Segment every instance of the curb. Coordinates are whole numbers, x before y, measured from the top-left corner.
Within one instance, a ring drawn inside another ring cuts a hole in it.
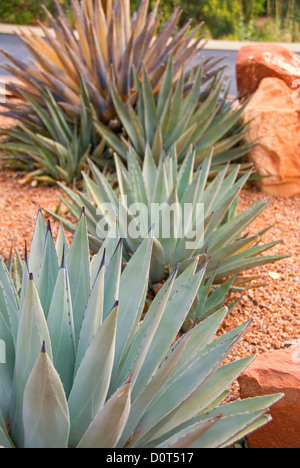
[[[262,44],[262,42],[241,41],[215,40],[207,40],[205,47],[205,49],[210,50],[238,51],[241,47],[249,45],[255,45]],[[43,31],[40,27],[34,26],[25,26],[6,24],[0,24],[0,34],[9,34],[13,35],[19,32],[33,32],[40,37],[44,37]],[[274,43],[277,45],[285,47],[293,52],[300,53],[300,43],[279,43]],[[274,44],[266,42],[263,44]],[[48,30],[53,31],[52,28]]]
[[[39,27],[35,26],[23,26],[15,24],[1,24],[0,22],[0,34],[6,34],[15,35],[15,34],[23,31],[28,33],[33,32],[37,35],[41,37],[45,37],[44,36],[43,30]]]

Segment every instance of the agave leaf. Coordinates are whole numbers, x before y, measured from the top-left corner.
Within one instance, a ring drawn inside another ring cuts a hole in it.
[[[193,448],[209,448],[213,446],[217,448],[226,446],[234,440],[235,441],[239,440],[244,431],[253,425],[256,421],[260,422],[259,426],[263,425],[267,422],[264,413],[265,413],[263,408],[269,407],[279,400],[283,395],[271,395],[269,396],[243,400],[239,406],[238,402],[230,403],[222,407],[223,416],[221,420],[196,443]],[[217,410],[210,412],[210,416],[213,417]],[[203,416],[199,419],[204,420]]]
[[[128,135],[135,147],[139,147],[140,143],[138,137],[139,139],[139,136],[136,132],[135,128],[132,121],[132,112],[130,115],[130,113],[126,106],[122,101],[119,96],[114,87],[112,86],[110,92],[111,90],[111,95],[116,109],[118,114],[118,116],[121,120]]]
[[[187,154],[182,163],[177,177],[178,193],[178,197],[180,201],[188,187],[192,182],[193,178],[194,166],[195,155],[194,151],[190,150]]]
[[[88,240],[86,226],[86,220],[83,212],[80,219],[71,245],[66,258],[66,263],[69,274],[70,288],[73,307],[73,312],[75,332],[76,343],[78,343],[79,333],[89,296],[91,284]]]
[[[128,375],[128,373],[133,373],[132,383],[133,389],[137,379],[157,330],[168,302],[177,273],[176,269],[164,285],[160,292],[152,303],[150,308],[145,318],[146,320],[148,316],[148,320],[142,322],[136,334],[128,352],[120,368],[118,378],[124,380],[123,374]]]
[[[131,410],[130,397],[130,379],[127,380],[106,403],[96,416],[90,425],[77,447],[78,448],[114,448],[117,444],[122,434]]]
[[[238,238],[239,236],[261,212],[265,209],[269,202],[261,201],[262,202],[255,203],[248,209],[244,211],[237,216],[228,223],[227,223],[211,234],[208,244],[208,252],[211,249],[216,250],[223,246]]]
[[[145,68],[143,67],[142,92],[144,104],[144,109],[145,113],[144,117],[145,125],[145,130],[146,140],[152,143],[155,135],[158,122],[158,118],[154,96],[151,87]]]
[[[22,260],[18,251],[16,251],[14,261],[14,282],[15,288],[18,294],[19,294],[21,288],[23,273],[23,264]]]
[[[10,438],[2,415],[0,410],[0,445],[5,448],[14,448],[13,444]]]
[[[232,128],[239,119],[244,111],[246,103],[238,110],[234,111],[230,110],[218,119],[216,119],[215,123],[207,130],[196,147],[196,151],[202,148],[207,147],[212,147],[217,139],[219,140],[221,138],[228,132],[230,128]]]
[[[52,363],[44,349],[43,349],[28,379],[24,392],[23,413],[23,417],[25,432],[25,447],[30,448],[67,448],[70,426],[69,412],[63,386],[59,377]]]
[[[113,386],[114,390],[117,386],[114,380],[117,374],[119,378],[118,367],[121,361],[122,357],[127,351],[136,331],[137,326],[140,320],[144,305],[148,288],[149,272],[153,240],[152,236],[149,234],[143,241],[133,257],[131,258],[122,274],[120,281],[120,287],[119,300],[120,298],[117,331],[115,360],[112,378]],[[135,295],[136,289],[143,293],[139,296]]]
[[[53,293],[57,278],[59,269],[58,260],[54,242],[50,226],[48,222],[48,229],[45,244],[44,253],[41,264],[37,281],[37,288],[41,302],[42,307],[47,318],[51,301],[53,296]]]
[[[4,318],[2,314],[2,302],[1,291],[0,293],[0,347],[1,351],[0,370],[0,384],[1,388],[0,397],[0,415],[2,411],[2,415],[6,418],[8,417],[10,403],[12,391],[13,381],[15,354],[14,342],[11,331]]]
[[[182,225],[182,212],[179,203],[176,183],[166,203],[161,206],[157,211],[156,216],[161,214],[162,220],[168,220],[168,229],[165,229],[163,224],[162,229],[159,235],[159,239],[164,251],[164,259],[170,267],[172,269],[175,265],[176,259],[173,259],[173,254],[175,250],[176,246],[181,235]],[[158,217],[158,227],[160,221]]]
[[[163,79],[157,102],[157,112],[159,120],[161,121],[161,117],[166,103],[170,94],[172,86],[173,74],[173,59],[172,54],[168,60],[167,68],[163,78]]]
[[[255,258],[244,258],[226,265],[224,268],[221,264],[219,267],[218,272],[215,278],[217,281],[224,277],[224,272],[226,269],[226,274],[230,275],[234,275],[242,271],[249,270],[267,264],[274,263],[278,261],[289,257],[289,255],[277,255],[271,256],[264,256]]]
[[[112,131],[100,122],[94,122],[95,128],[101,136],[101,137],[105,139],[105,141],[116,150],[118,154],[125,162],[126,160],[126,149],[125,149],[123,144],[119,138],[119,137],[115,135]]]
[[[219,447],[222,448],[229,448],[235,445],[236,444],[238,445],[244,438],[253,432],[272,422],[272,418],[270,414],[263,414],[259,417],[252,420],[255,420],[251,423],[245,426],[244,430],[240,431],[239,432],[239,433],[229,440],[227,440],[225,444]]]
[[[93,189],[98,189],[97,193],[101,194],[103,198],[100,198],[98,200],[96,195],[96,201],[97,201],[99,205],[106,202],[108,203],[117,204],[118,200],[118,199],[110,184],[104,176],[96,166],[90,159],[89,161],[89,166],[92,172],[93,177],[96,183],[96,184],[91,187]],[[99,190],[100,186],[102,190]],[[87,183],[88,179],[86,179]]]
[[[169,195],[168,183],[166,167],[165,163],[161,160],[157,171],[156,182],[154,190],[151,198],[151,202],[160,204],[162,200],[167,200]]]
[[[116,220],[114,224],[109,231],[106,238],[102,244],[101,247],[96,254],[92,257],[91,262],[91,272],[92,284],[94,284],[102,265],[104,260],[107,267],[116,250],[119,244],[120,238],[118,228],[118,221]]]
[[[53,357],[53,361],[55,368],[59,374],[67,396],[72,388],[75,360],[75,335],[70,287],[67,271],[64,262],[58,274],[51,301],[47,322],[52,345]]]
[[[207,413],[210,405],[216,401],[218,397],[223,394],[231,383],[247,368],[249,364],[253,361],[254,356],[242,359],[230,364],[222,366],[216,371],[208,381],[185,402],[184,402],[169,415],[162,424],[160,429],[155,433],[155,444],[162,443],[163,440],[177,432],[179,428],[190,425],[190,421],[196,413]]]
[[[219,416],[212,418],[201,423],[196,424],[181,431],[174,436],[167,440],[163,442],[163,444],[157,446],[157,448],[168,448],[172,449],[181,448],[188,448],[205,434],[209,429],[215,425],[222,416],[221,413]]]
[[[135,190],[135,196],[134,198],[137,203],[143,203],[148,206],[148,200],[141,170],[139,165],[137,159],[130,149],[128,152],[127,159],[129,178],[131,185]]]
[[[162,363],[149,382],[144,387],[139,395],[132,404],[131,412],[126,426],[124,429],[120,442],[120,446],[123,446],[129,438],[137,424],[153,399],[157,393],[169,377],[181,356],[191,336],[191,330],[172,346],[172,351]]]
[[[179,331],[193,303],[195,298],[204,274],[204,270],[200,270],[181,288],[180,293],[173,296],[166,307],[157,330],[149,348],[149,351],[145,359],[133,389],[133,397],[136,397],[142,390],[160,364],[161,357],[166,355],[172,344],[172,337],[170,341],[166,339],[167,334],[166,331],[168,328],[170,332],[170,336],[175,337]],[[150,319],[152,311],[148,310]]]
[[[11,277],[2,259],[0,259],[0,299],[1,309],[0,313],[7,326],[11,333],[15,343],[16,343],[17,337],[19,318],[19,300],[16,293]]]
[[[18,446],[23,446],[24,442],[23,409],[23,397],[26,384],[29,376],[40,353],[41,344],[45,341],[51,361],[52,359],[52,348],[48,329],[44,313],[33,278],[31,274],[28,284],[23,306],[20,317],[18,334],[16,346],[16,355],[14,381],[14,386],[11,405],[12,414],[11,416],[12,426],[15,436],[16,442]]]
[[[226,339],[223,343],[217,342],[209,349],[200,353],[190,364],[187,363],[185,367],[179,370],[179,372],[173,376],[157,395],[149,408],[146,412],[136,428],[132,440],[132,446],[138,447],[143,446],[152,438],[152,434],[155,434],[156,430],[155,426],[164,418],[178,407],[183,402],[188,400],[194,393],[197,390],[207,382],[208,378],[212,376],[232,348],[232,347],[240,337],[240,332],[236,334],[230,339]]]
[[[114,358],[116,332],[118,309],[117,303],[99,328],[86,353],[76,374],[68,402],[70,411],[71,428],[70,437],[70,445],[74,447],[78,445],[84,434],[97,413],[104,405],[109,387]]]
[[[216,312],[212,315],[196,326],[193,330],[192,336],[188,343],[187,347],[174,370],[174,373],[178,371],[185,366],[187,361],[192,360],[196,358],[197,353],[201,352],[209,343],[211,343],[226,315],[227,315],[228,311],[227,307],[223,307],[223,308]]]
[[[62,223],[60,223],[56,242],[55,247],[57,253],[58,261],[61,262],[64,255],[62,254],[67,255],[69,247],[65,232]]]
[[[116,301],[119,301],[119,296],[120,280],[122,264],[122,258],[123,242],[121,238],[116,249],[109,263],[106,268],[105,273],[105,279],[104,288],[105,292],[103,308],[103,318],[105,319],[109,312],[110,312],[113,305]]]
[[[227,297],[227,296],[236,280],[236,276],[234,276],[227,281],[214,289],[202,306],[200,300],[200,305],[197,309],[197,313],[199,320],[203,321],[208,317],[212,315],[212,313],[222,308]]]
[[[38,278],[38,274],[40,269],[42,258],[42,254],[44,250],[44,246],[46,238],[47,232],[47,226],[45,222],[44,218],[40,209],[39,209],[37,217],[33,236],[31,246],[30,253],[28,261],[29,268],[29,272],[33,274],[34,278]]]
[[[104,291],[105,291],[104,284],[104,275],[105,269],[104,262],[105,260],[103,256],[103,260],[93,286],[83,321],[76,355],[75,373],[76,373],[87,350],[103,320],[103,313]]]

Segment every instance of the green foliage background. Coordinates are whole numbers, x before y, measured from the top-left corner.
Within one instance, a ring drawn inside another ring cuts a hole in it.
[[[19,24],[23,25],[28,24],[35,24],[37,20],[44,21],[45,19],[45,15],[43,10],[42,5],[45,5],[54,15],[56,11],[55,2],[54,0],[0,0],[0,22],[4,23]],[[64,9],[68,9],[69,0],[59,0],[59,2]]]
[[[182,23],[192,18],[194,25],[204,21],[211,37],[215,39],[225,38],[239,40],[284,41],[290,42],[295,41],[300,41],[300,0],[171,0],[161,0],[160,8],[166,21],[176,6],[180,6],[182,10]],[[42,8],[43,3],[54,15],[56,10],[54,0],[0,0],[0,22],[20,24],[35,24],[37,20],[45,21],[45,15]],[[133,11],[139,8],[140,0],[131,0],[131,6]],[[58,0],[63,8],[68,11],[69,0]],[[150,0],[152,8],[157,0]]]

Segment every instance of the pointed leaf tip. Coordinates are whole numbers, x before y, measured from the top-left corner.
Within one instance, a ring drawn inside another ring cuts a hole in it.
[[[33,278],[33,273],[29,273],[29,280],[32,281],[33,281],[34,277]]]
[[[133,375],[133,373],[132,371],[128,378],[124,383],[124,385],[129,384],[131,383]]]
[[[61,263],[61,269],[66,269],[66,265],[65,250],[65,243],[63,246],[62,260]]]
[[[41,352],[42,353],[46,354],[46,345],[44,340],[43,342]]]
[[[28,249],[27,242],[25,239],[25,251],[24,256],[25,262],[27,265],[28,267]]]
[[[103,255],[100,266],[99,271],[102,269],[105,264],[106,254],[106,249],[104,249],[103,254]]]

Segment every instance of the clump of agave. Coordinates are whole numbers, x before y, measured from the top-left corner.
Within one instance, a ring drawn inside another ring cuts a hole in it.
[[[162,17],[158,13],[159,1],[148,15],[149,0],[142,0],[138,11],[131,17],[130,8],[130,0],[118,0],[103,2],[99,0],[85,0],[81,2],[72,0],[70,4],[74,21],[72,25],[57,1],[58,18],[54,19],[50,13],[46,10],[50,27],[54,33],[40,24],[46,37],[40,38],[33,32],[22,31],[20,38],[34,58],[34,62],[28,65],[19,61],[14,57],[1,51],[10,61],[4,67],[23,82],[32,100],[42,105],[43,103],[32,82],[45,89],[49,89],[55,96],[61,107],[71,115],[80,118],[81,108],[80,89],[82,80],[86,82],[90,101],[93,105],[100,121],[106,124],[117,117],[110,93],[110,85],[114,83],[124,102],[133,99],[136,91],[133,70],[140,75],[144,64],[148,72],[152,88],[155,93],[160,89],[163,74],[169,57],[173,54],[174,66],[173,82],[178,80],[182,67],[188,72],[199,62],[204,42],[202,36],[196,38],[202,24],[190,32],[190,22],[177,31],[181,13],[180,9],[176,8],[161,30],[157,33]],[[205,66],[205,81],[212,76],[216,61],[208,60]],[[9,89],[14,96],[23,100],[22,88],[10,85]],[[23,107],[20,111],[20,119],[27,111]]]
[[[26,103],[26,117],[20,119],[21,102],[18,107],[18,111],[9,113],[18,121],[14,128],[5,129],[1,132],[5,136],[0,143],[0,147],[6,155],[1,156],[1,164],[7,167],[27,173],[24,178],[25,182],[33,180],[50,184],[54,184],[59,180],[70,185],[82,178],[81,172],[87,163],[87,157],[91,158],[98,167],[103,167],[107,163],[105,148],[105,142],[95,132],[91,115],[88,109],[89,103],[87,91],[83,84],[81,90],[81,99],[82,103],[80,119],[76,121],[60,108],[50,90],[44,90],[37,85],[36,89],[44,105],[39,104],[30,98],[25,91],[20,91]]]
[[[94,164],[90,162],[91,177],[84,173],[85,193],[73,191],[61,185],[68,197],[60,197],[73,216],[79,219],[82,206],[86,209],[90,246],[96,252],[102,244],[102,228],[104,224],[111,228],[118,216],[121,235],[124,239],[124,258],[126,262],[140,244],[153,223],[156,224],[154,231],[155,236],[150,275],[153,284],[165,279],[167,270],[170,274],[178,263],[182,269],[200,256],[203,262],[208,261],[205,277],[217,284],[255,267],[282,259],[282,256],[265,256],[259,255],[275,246],[280,240],[267,244],[261,243],[262,237],[269,227],[251,236],[246,233],[250,225],[270,203],[264,200],[254,204],[249,208],[238,214],[237,207],[240,192],[251,174],[251,170],[240,177],[238,167],[232,170],[227,166],[211,180],[209,179],[212,157],[207,158],[201,167],[195,172],[195,152],[192,148],[186,155],[181,166],[177,167],[177,154],[174,148],[168,155],[162,154],[157,168],[151,151],[148,145],[142,168],[132,147],[127,153],[128,169],[123,165],[119,157],[115,157],[118,181],[118,189],[114,190]],[[234,280],[236,285],[246,288],[252,283],[250,278],[239,277]],[[74,225],[69,221],[52,213],[69,230],[74,232]],[[162,220],[169,220],[169,231],[164,233]],[[153,212],[156,216],[153,221]]]
[[[0,445],[9,448],[67,448],[162,447],[175,448],[226,447],[270,420],[267,409],[281,396],[273,395],[220,405],[228,394],[228,385],[252,362],[252,356],[221,366],[223,361],[246,331],[249,322],[217,339],[213,337],[227,311],[223,309],[202,323],[193,325],[180,339],[176,337],[194,299],[203,276],[203,271],[196,271],[196,261],[179,276],[176,268],[153,302],[144,318],[141,322],[145,303],[153,240],[150,232],[126,266],[122,268],[122,242],[118,236],[109,236],[98,253],[90,260],[85,215],[81,216],[72,244],[68,246],[62,228],[55,245],[50,228],[39,211],[29,257],[26,252],[20,291],[16,291],[9,271],[2,260],[0,264],[0,339],[6,344],[6,363],[0,365]]]
[[[186,82],[183,71],[176,87],[172,86],[173,74],[173,61],[171,56],[163,77],[162,85],[157,96],[153,94],[149,75],[144,66],[141,80],[136,76],[136,86],[139,92],[137,101],[133,107],[130,102],[124,103],[115,85],[111,89],[111,96],[124,130],[123,134],[118,135],[112,129],[102,124],[95,116],[95,127],[101,135],[121,158],[126,162],[128,147],[130,143],[142,163],[148,144],[150,147],[155,163],[159,163],[162,152],[168,153],[175,144],[178,160],[181,163],[192,144],[195,150],[195,162],[198,166],[211,152],[214,147],[214,165],[218,167],[225,163],[238,160],[253,148],[253,143],[244,143],[244,137],[249,127],[240,119],[248,102],[241,106],[227,100],[228,91],[223,93],[224,83],[223,74],[219,73],[212,82],[203,87],[204,64],[200,64]]]

